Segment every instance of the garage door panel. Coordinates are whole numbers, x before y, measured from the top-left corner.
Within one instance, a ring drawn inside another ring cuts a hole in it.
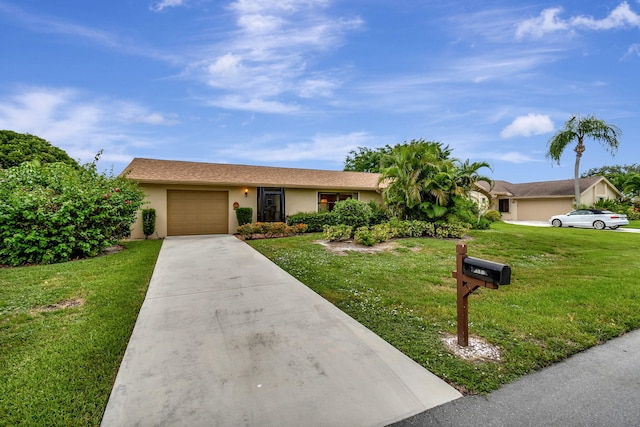
[[[228,234],[228,192],[219,191],[167,190],[167,235],[221,234]]]
[[[571,201],[563,199],[554,200],[550,199],[542,200],[535,199],[537,200],[518,200],[518,220],[529,220],[546,221],[553,215],[565,213],[572,209]]]

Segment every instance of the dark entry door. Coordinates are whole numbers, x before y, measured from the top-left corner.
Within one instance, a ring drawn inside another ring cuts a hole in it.
[[[285,222],[285,211],[284,188],[276,188],[260,187],[258,190],[258,213],[257,217],[259,222]]]

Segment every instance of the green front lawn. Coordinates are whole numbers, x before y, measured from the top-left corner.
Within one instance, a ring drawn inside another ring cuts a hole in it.
[[[512,269],[512,284],[496,290],[482,288],[469,297],[470,334],[482,337],[502,349],[502,362],[465,361],[449,352],[440,340],[444,333],[456,334],[456,284],[450,273],[455,269],[455,240],[407,239],[397,240],[395,250],[373,254],[349,252],[345,255],[330,252],[314,242],[322,237],[318,234],[280,239],[258,240],[247,242],[314,290],[432,372],[467,392],[488,392],[527,373],[559,361],[573,354],[640,327],[640,236],[632,233],[618,233],[585,229],[532,227],[497,223],[488,231],[472,231],[468,244],[468,255],[509,264]]]
[[[124,251],[96,258],[51,265],[14,268],[0,268],[0,386],[0,425],[52,426],[56,425],[75,426],[99,425],[118,369],[146,291],[162,241],[128,242]]]
[[[633,228],[640,229],[640,220],[630,220],[629,223],[629,225],[624,227],[625,228]]]

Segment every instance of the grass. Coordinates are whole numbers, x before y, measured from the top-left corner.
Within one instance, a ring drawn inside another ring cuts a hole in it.
[[[502,354],[501,363],[466,361],[450,353],[440,340],[444,333],[456,334],[456,284],[450,273],[455,269],[455,241],[430,239],[402,239],[394,250],[375,254],[350,252],[344,255],[329,252],[313,241],[320,238],[319,234],[281,239],[257,240],[249,243],[304,283],[426,368],[466,393],[489,392],[521,376],[561,360],[573,354],[640,327],[640,238],[637,234],[566,228],[542,228],[496,223],[487,231],[472,231],[468,246],[468,255],[509,264],[512,269],[512,283],[497,290],[481,289],[469,297],[469,334],[479,336],[500,347]]]
[[[122,252],[96,258],[52,265],[0,269],[0,391],[0,425],[67,425],[72,426],[99,425],[120,363],[146,291],[162,241],[128,242]]]
[[[640,220],[629,220],[629,224],[628,226],[624,226],[624,228],[633,228],[640,229]]]

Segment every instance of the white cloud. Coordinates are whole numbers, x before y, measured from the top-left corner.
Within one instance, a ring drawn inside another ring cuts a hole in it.
[[[231,95],[214,98],[206,101],[207,105],[213,106],[226,109],[277,114],[290,114],[299,112],[299,108],[295,105],[276,101],[272,101],[260,98],[254,98],[232,95]]]
[[[539,17],[528,19],[519,24],[516,30],[516,37],[520,39],[528,35],[537,38],[541,37],[545,34],[569,29],[568,23],[558,18],[558,15],[564,10],[560,7],[556,7],[543,10]]]
[[[571,19],[571,25],[577,27],[583,27],[594,30],[605,30],[630,27],[640,27],[640,15],[633,12],[627,2],[623,2],[614,9],[606,18],[599,20],[589,17],[579,16]]]
[[[516,152],[507,152],[505,153],[496,153],[490,158],[512,163],[517,163],[515,164],[534,162],[540,162],[541,160],[535,156],[535,158],[525,154]]]
[[[185,2],[185,0],[163,0],[156,2],[154,5],[150,6],[151,11],[160,12],[166,8],[170,7],[174,7],[183,5]]]
[[[353,132],[348,134],[330,135],[315,135],[308,141],[290,142],[283,145],[281,141],[286,137],[281,136],[275,137],[271,140],[252,144],[251,148],[242,152],[243,161],[249,160],[257,162],[274,162],[291,161],[318,160],[344,161],[348,153],[358,147],[367,145],[373,139],[367,132]],[[235,157],[239,154],[236,149],[221,151],[218,155]],[[273,144],[276,139],[279,144]]]
[[[622,59],[627,59],[627,58],[635,56],[640,57],[640,43],[638,44],[633,44],[630,46],[625,54]]]
[[[533,38],[540,38],[549,33],[573,31],[582,28],[593,30],[605,30],[635,27],[640,28],[640,15],[634,12],[626,1],[618,5],[609,15],[602,19],[598,19],[588,16],[578,16],[567,19],[563,19],[559,16],[564,10],[560,7],[549,8],[543,10],[538,17],[528,19],[522,22],[517,27],[516,32],[516,36],[519,40],[529,35]]]
[[[501,131],[500,136],[503,138],[509,138],[519,136],[526,136],[524,137],[552,132],[555,126],[548,115],[532,114],[527,115],[518,117],[509,125]]]
[[[225,40],[201,49],[200,58],[188,67],[187,75],[195,73],[210,87],[215,89],[217,99],[209,98],[207,104],[238,109],[250,110],[254,106],[256,112],[288,113],[299,110],[302,106],[294,104],[296,98],[329,97],[340,83],[330,72],[315,69],[318,63],[319,54],[339,47],[343,41],[344,33],[361,27],[362,21],[358,18],[346,19],[329,15],[327,0],[284,0],[276,2],[264,0],[237,0],[228,7],[234,17],[235,29],[225,34],[216,34]]]
[[[0,129],[7,129],[22,133],[29,133],[43,138],[66,151],[73,158],[85,162],[91,161],[100,150],[105,150],[101,160],[119,162],[129,161],[132,156],[127,153],[129,149],[152,144],[146,136],[139,136],[129,127],[133,124],[166,125],[177,123],[176,117],[151,111],[132,102],[98,97],[92,97],[73,89],[57,89],[37,87],[26,87],[7,95],[0,94]]]

